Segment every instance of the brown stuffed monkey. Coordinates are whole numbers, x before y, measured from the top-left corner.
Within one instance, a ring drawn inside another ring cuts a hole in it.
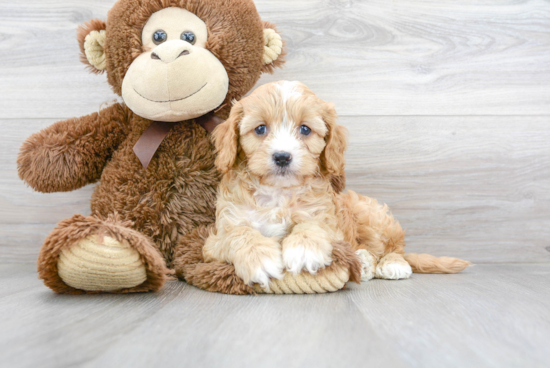
[[[262,72],[270,72],[283,64],[283,43],[274,26],[261,20],[252,0],[119,0],[110,11],[106,22],[92,20],[77,31],[83,61],[95,73],[107,72],[108,81],[114,90],[124,101],[87,116],[61,121],[33,135],[24,142],[18,158],[19,176],[34,189],[46,193],[74,190],[99,180],[91,201],[92,216],[76,215],[61,222],[46,239],[39,256],[38,271],[47,286],[59,293],[138,292],[158,290],[172,271],[174,255],[183,238],[197,228],[203,229],[214,220],[216,191],[220,176],[214,165],[215,152],[208,133],[228,115],[232,100],[241,98],[254,86]],[[187,247],[178,252],[185,256]]]

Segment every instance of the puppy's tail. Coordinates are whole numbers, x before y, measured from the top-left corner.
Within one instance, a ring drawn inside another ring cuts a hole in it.
[[[405,260],[409,263],[414,273],[445,273],[447,274],[459,272],[472,265],[470,262],[461,259],[449,257],[437,257],[427,254],[419,254],[411,253],[404,255]]]

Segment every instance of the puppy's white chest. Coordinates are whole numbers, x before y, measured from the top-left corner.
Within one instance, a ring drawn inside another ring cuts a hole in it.
[[[289,203],[293,197],[293,193],[287,190],[275,189],[271,187],[260,187],[257,191],[254,196],[256,200],[257,207],[250,210],[248,214],[249,220],[254,228],[259,231],[266,237],[272,237],[283,238],[288,234],[291,224],[291,216],[293,211]]]
[[[288,193],[285,191],[279,189],[265,188],[260,187],[256,192],[254,196],[256,200],[256,204],[260,207],[265,208],[281,208],[285,206],[289,202],[292,197],[292,193]]]

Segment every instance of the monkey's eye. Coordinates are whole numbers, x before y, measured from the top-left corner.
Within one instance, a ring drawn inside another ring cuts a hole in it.
[[[181,34],[181,38],[182,40],[190,43],[193,44],[195,43],[195,37],[194,33],[193,33],[189,31],[186,31]]]
[[[311,133],[311,129],[305,125],[302,125],[300,128],[300,133],[303,135],[307,136]]]
[[[267,130],[266,125],[261,125],[255,128],[255,133],[260,136],[265,134]]]
[[[153,35],[153,42],[157,45],[158,45],[166,41],[167,39],[167,35],[165,31],[161,30],[157,30]]]

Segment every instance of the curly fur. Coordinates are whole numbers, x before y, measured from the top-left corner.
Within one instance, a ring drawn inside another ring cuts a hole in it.
[[[394,219],[386,205],[381,205],[375,200],[350,191],[338,193],[334,190],[332,176],[343,175],[345,165],[344,152],[347,145],[346,129],[336,123],[337,117],[333,106],[319,99],[304,84],[284,81],[262,86],[234,106],[228,120],[214,131],[214,139],[218,156],[216,164],[224,174],[218,192],[215,228],[207,239],[203,251],[205,261],[232,263],[235,267],[235,271],[246,284],[258,283],[265,289],[270,279],[282,277],[283,267],[287,272],[298,273],[306,270],[313,274],[331,264],[334,253],[333,244],[340,241],[350,243],[353,250],[365,249],[379,265],[376,270],[376,277],[394,279],[410,277],[410,264],[416,272],[455,273],[469,266],[468,262],[454,258],[411,255],[404,259],[405,234],[399,223]],[[274,156],[282,151],[290,157],[283,167]],[[309,133],[301,133],[304,127],[309,128]]]

